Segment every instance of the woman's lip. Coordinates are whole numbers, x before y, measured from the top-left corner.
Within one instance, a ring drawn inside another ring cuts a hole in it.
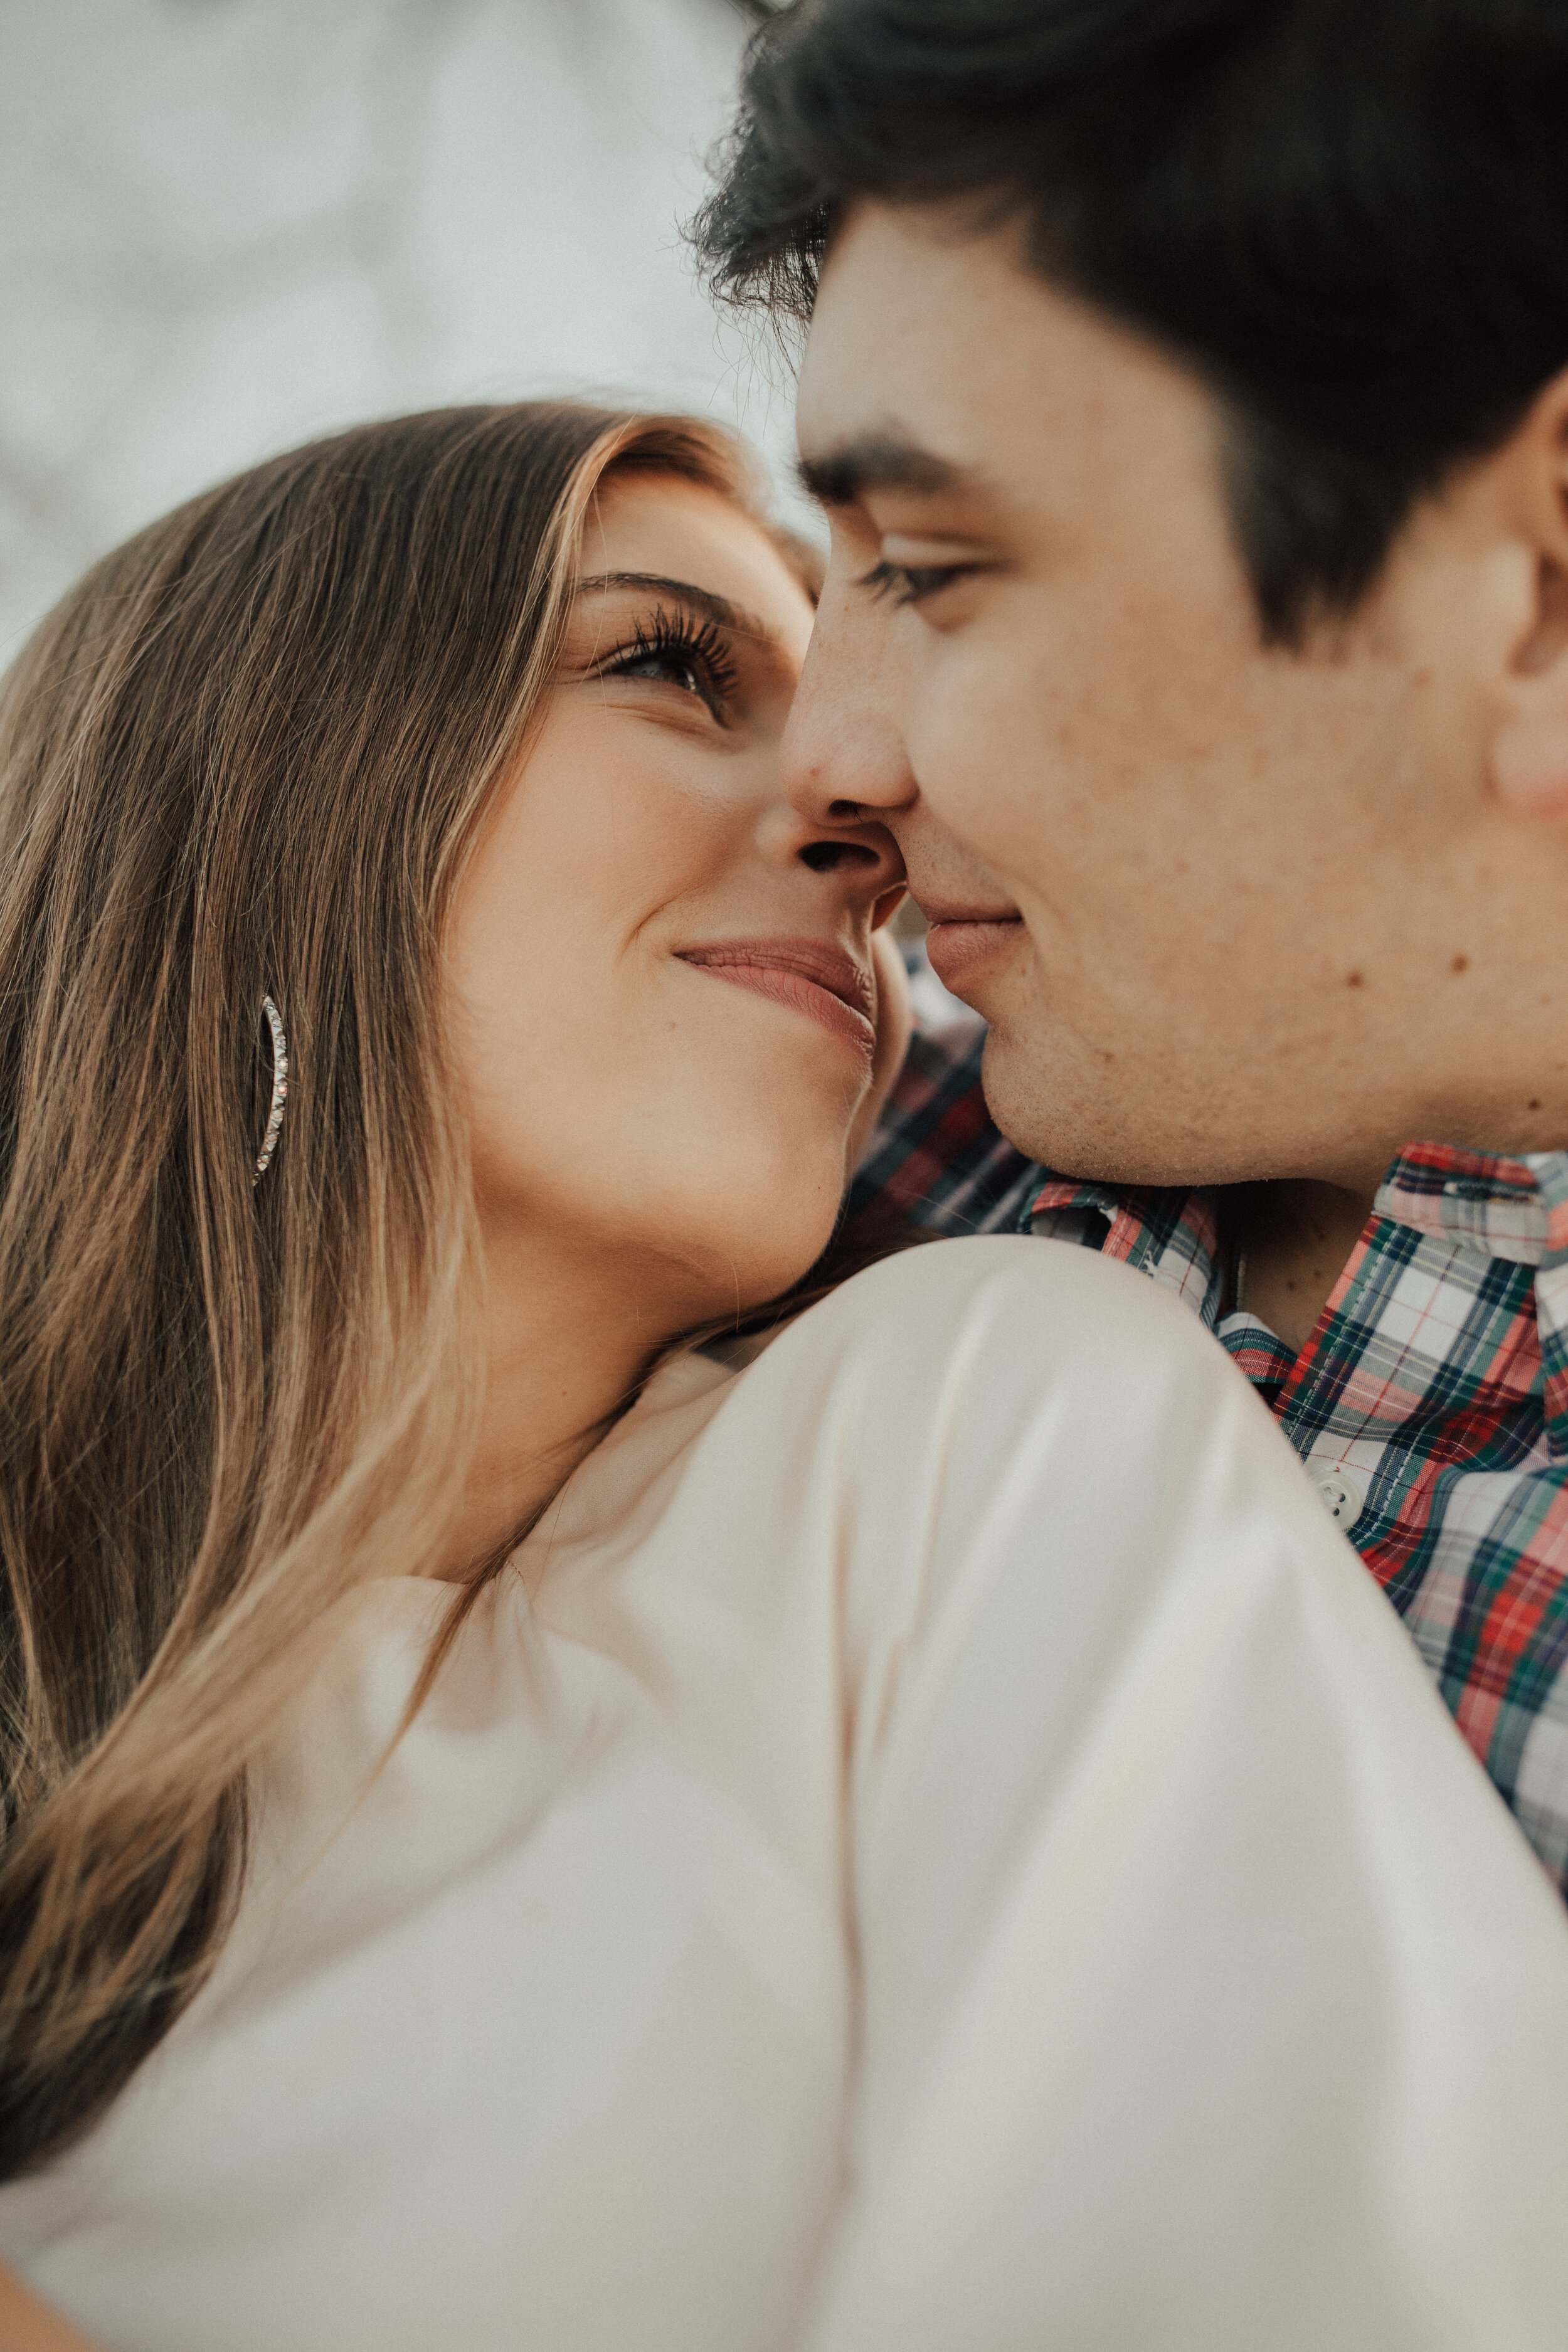
[[[678,959],[805,1013],[867,1055],[873,1052],[877,1036],[872,1016],[876,994],[870,976],[850,958],[818,940],[780,939],[727,940],[679,950]]]
[[[972,916],[944,916],[931,922],[926,936],[927,951],[933,970],[951,992],[963,996],[964,983],[999,953],[1015,945],[1023,933],[1022,917],[978,914]]]

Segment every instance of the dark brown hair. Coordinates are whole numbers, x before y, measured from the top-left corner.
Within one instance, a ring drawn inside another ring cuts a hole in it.
[[[755,34],[719,184],[695,232],[717,291],[805,318],[836,225],[853,203],[984,199],[1023,222],[1037,268],[1174,353],[1218,394],[1226,423],[1226,490],[1266,638],[1296,643],[1317,615],[1349,611],[1371,585],[1412,505],[1460,465],[1503,442],[1568,357],[1568,16],[1562,0],[795,0]]]

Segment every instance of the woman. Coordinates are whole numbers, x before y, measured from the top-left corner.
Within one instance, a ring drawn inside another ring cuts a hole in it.
[[[821,1257],[879,1076],[872,935],[901,888],[891,845],[851,806],[815,833],[782,795],[778,739],[811,623],[810,598],[725,442],[697,425],[554,406],[446,413],[345,434],[199,499],[107,561],[42,628],[8,685],[0,793],[5,1769],[3,2252],[71,2321],[110,2347],[682,2347],[1545,2342],[1566,2283],[1551,2219],[1568,2166],[1553,2069],[1568,2066],[1563,1924],[1386,1613],[1232,1369],[1169,1299],[1086,1254],[1001,1241],[944,1244],[876,1266],[795,1318],[752,1363],[681,1339],[742,1325]],[[1531,2135],[1531,2180],[1497,2188],[1502,2127]]]

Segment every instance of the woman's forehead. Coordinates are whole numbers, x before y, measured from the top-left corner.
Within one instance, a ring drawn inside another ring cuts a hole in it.
[[[808,593],[764,528],[724,493],[674,475],[629,472],[610,476],[597,489],[584,522],[579,578],[584,589],[597,583],[645,581],[689,586],[733,607],[742,625],[757,625],[798,660],[803,656],[814,616]]]

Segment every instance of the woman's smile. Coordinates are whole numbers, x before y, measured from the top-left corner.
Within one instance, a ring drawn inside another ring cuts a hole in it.
[[[832,1034],[846,1040],[868,1062],[875,1049],[876,986],[869,970],[831,944],[805,937],[728,940],[677,951],[679,960],[805,1013]]]
[[[873,932],[903,891],[903,865],[889,834],[877,823],[807,823],[783,787],[781,740],[812,626],[806,583],[755,519],[715,487],[631,471],[601,483],[587,518],[557,667],[533,730],[466,866],[449,926],[447,966],[462,1024],[463,1078],[481,1208],[500,1231],[592,1231],[617,1253],[665,1270],[672,1332],[784,1292],[816,1260],[831,1235],[878,1080],[887,1006],[873,978]],[[636,1202],[626,1198],[626,1137],[638,1137]],[[677,965],[730,984],[703,992]],[[760,1013],[742,1010],[740,989],[770,1002]]]

